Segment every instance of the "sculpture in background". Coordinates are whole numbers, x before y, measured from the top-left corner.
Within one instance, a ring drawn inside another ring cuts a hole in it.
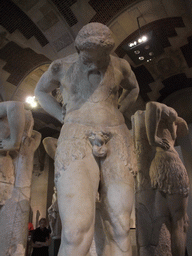
[[[24,256],[26,247],[28,230],[28,225],[30,205],[31,182],[33,166],[33,159],[34,153],[38,146],[41,140],[41,135],[39,132],[33,131],[33,119],[32,115],[30,111],[25,111],[23,106],[19,108],[13,108],[13,116],[9,107],[9,118],[7,118],[6,124],[9,129],[10,133],[3,137],[3,141],[4,145],[2,151],[9,147],[10,150],[13,150],[12,154],[13,168],[15,175],[15,180],[13,190],[10,196],[6,201],[0,212],[0,246],[2,255]],[[15,141],[9,138],[14,138],[17,142],[17,148],[15,143],[12,148],[10,148],[10,141]],[[22,105],[21,103],[4,102],[4,107],[7,103],[7,105]],[[16,131],[13,132],[14,136],[12,136],[13,125],[14,123]],[[21,123],[19,116],[25,116]],[[20,112],[15,114],[15,109],[16,109]],[[0,120],[1,121],[4,123],[4,120]]]
[[[133,147],[130,133],[125,124],[124,118],[122,113],[134,103],[138,95],[139,89],[135,76],[126,60],[109,55],[114,46],[114,41],[110,31],[105,25],[97,23],[90,23],[81,29],[76,38],[75,45],[78,53],[63,59],[54,61],[40,79],[35,90],[35,94],[43,108],[50,114],[64,123],[58,141],[55,160],[55,184],[57,189],[59,210],[63,228],[59,256],[64,255],[84,256],[89,255],[89,250],[93,239],[95,216],[95,203],[99,188],[101,207],[101,213],[107,236],[101,255],[120,256],[130,256],[132,252],[130,237],[130,217],[134,196],[134,182],[132,161]],[[49,93],[60,86],[64,104],[63,109],[59,104]],[[118,103],[118,93],[120,86],[124,89],[123,93]]]
[[[59,214],[58,204],[57,197],[57,192],[55,186],[54,189],[54,193],[52,199],[52,204],[48,209],[48,214],[49,222],[51,230],[51,234],[52,238],[57,239],[57,238],[61,238],[61,222]]]
[[[15,174],[13,161],[13,156],[8,152],[11,151],[18,150],[20,146],[22,136],[25,124],[24,109],[24,105],[20,102],[8,101],[6,102],[1,102],[0,105],[0,185],[1,183],[0,190],[0,206],[2,207],[5,203],[6,200],[10,198],[14,185],[15,178]]]
[[[135,142],[138,160],[139,170],[139,177],[137,185],[137,196],[136,196],[138,244],[139,248],[140,256],[166,255],[185,256],[186,240],[186,234],[188,223],[187,209],[189,188],[189,181],[187,172],[174,147],[175,141],[177,137],[181,137],[186,135],[188,131],[187,123],[178,116],[175,110],[163,104],[154,102],[147,103],[145,112],[141,111],[136,113],[133,118]]]

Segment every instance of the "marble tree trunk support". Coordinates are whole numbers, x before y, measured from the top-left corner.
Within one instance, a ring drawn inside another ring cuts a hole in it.
[[[146,112],[142,113],[142,118],[136,113],[133,118],[133,123],[136,130],[142,130],[143,133],[134,132],[136,148],[144,148],[144,152],[142,155],[140,150],[137,150],[138,166],[141,160],[146,168],[145,172],[148,172],[149,188],[150,192],[146,194],[144,190],[140,192],[141,196],[137,198],[137,208],[143,208],[143,212],[137,210],[137,226],[138,238],[139,256],[161,256],[166,255],[181,256],[185,256],[186,236],[186,232],[188,224],[187,208],[189,187],[189,182],[187,172],[174,147],[175,141],[177,137],[186,136],[188,129],[186,122],[178,116],[175,110],[163,104],[155,102],[151,102],[146,105]],[[140,140],[141,137],[145,137],[145,141]],[[147,165],[145,165],[147,157],[149,161]],[[136,121],[142,119],[142,124]],[[152,157],[152,162],[149,158]],[[139,147],[136,146],[138,142]]]
[[[0,246],[2,255],[20,256],[24,256],[27,242],[28,226],[30,204],[31,182],[33,166],[33,159],[35,151],[39,145],[41,139],[41,135],[37,132],[32,130],[33,126],[33,120],[32,115],[30,111],[25,111],[25,122],[24,133],[23,131],[20,147],[16,155],[14,160],[15,176],[15,182],[11,197],[11,198],[7,200],[1,210],[0,223]]]
[[[57,195],[57,191],[55,187],[54,188],[54,192],[52,198],[52,204],[48,209],[48,213],[49,223],[51,230],[51,235],[53,239],[60,239],[61,237],[61,222],[59,214],[58,204]],[[59,141],[55,138],[50,137],[46,137],[42,142],[44,146],[46,152],[54,161],[57,145],[57,141]]]
[[[136,179],[136,192],[135,197],[136,219],[136,232],[138,252],[139,256],[145,255],[143,251],[147,247],[151,244],[153,238],[152,234],[153,226],[153,207],[155,195],[155,191],[152,189],[149,174],[149,170],[154,152],[152,148],[149,144],[146,132],[145,121],[145,111],[138,110],[132,117],[132,124],[134,143],[136,153],[137,161],[137,165],[138,169]]]
[[[78,54],[54,61],[40,79],[35,90],[35,94],[43,108],[50,114],[64,124],[61,130],[56,151],[55,164],[55,182],[57,190],[59,211],[62,224],[61,244],[58,256],[88,256],[94,233],[95,215],[95,204],[99,189],[102,219],[105,227],[107,239],[100,255],[121,256],[131,256],[132,252],[130,236],[130,218],[134,197],[134,179],[133,175],[134,169],[132,161],[133,144],[130,132],[125,124],[123,113],[135,103],[139,92],[139,87],[134,74],[129,64],[126,60],[115,57],[110,54],[114,46],[114,40],[108,27],[99,23],[89,23],[80,30],[74,43]],[[50,92],[60,87],[64,104],[63,109]],[[119,101],[119,90],[121,86],[124,89]]]

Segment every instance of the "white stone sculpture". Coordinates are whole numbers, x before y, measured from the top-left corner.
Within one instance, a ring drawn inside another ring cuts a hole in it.
[[[123,112],[132,106],[138,95],[139,89],[135,76],[126,60],[109,55],[114,46],[114,41],[110,31],[105,25],[97,23],[90,23],[82,28],[76,37],[75,44],[78,54],[53,62],[41,78],[36,87],[35,94],[43,108],[50,114],[64,123],[58,141],[55,160],[55,183],[57,188],[59,209],[62,225],[62,233],[60,250],[58,255],[84,256],[89,255],[89,250],[93,239],[95,216],[95,205],[98,189],[100,194],[102,217],[107,232],[107,238],[101,255],[131,256],[132,252],[129,228],[134,195],[134,184],[132,160],[133,148],[131,136],[124,122]],[[60,86],[64,103],[63,109],[59,104],[49,93]],[[120,107],[118,110],[118,91],[121,86],[124,90],[119,102]]]
[[[22,130],[18,123],[15,127],[16,130],[18,126],[17,134],[22,132],[20,138],[20,142],[17,146],[17,151],[14,151],[14,157],[13,161],[15,176],[15,181],[12,193],[9,199],[7,199],[5,203],[0,212],[0,246],[2,255],[24,256],[26,247],[28,231],[28,225],[30,204],[31,181],[33,166],[33,157],[35,151],[39,145],[41,138],[40,133],[32,130],[33,126],[33,120],[32,115],[30,111],[24,111],[24,108],[20,108],[20,113],[11,117],[11,123],[8,119],[8,126],[11,132],[11,125],[13,125],[13,119],[23,115],[24,115],[24,122],[20,123],[21,127],[23,124],[23,128]],[[14,120],[15,123],[19,122],[19,117],[18,121]],[[10,102],[6,104],[11,104]],[[2,148],[5,149],[6,147]]]
[[[57,192],[55,186],[54,189],[54,193],[52,199],[52,204],[48,209],[48,215],[50,227],[52,232],[51,233],[52,238],[57,239],[57,238],[61,238],[61,222],[59,214],[58,204],[57,197]]]
[[[15,177],[14,173],[13,156],[10,155],[9,151],[18,150],[20,146],[22,133],[23,133],[25,123],[24,118],[24,108],[22,103],[18,102],[10,101],[5,102],[1,102],[0,105],[0,206],[2,207],[5,203],[6,200],[10,198],[14,185]],[[10,129],[9,123],[12,127]]]
[[[165,255],[180,256],[185,256],[186,240],[186,232],[188,224],[187,208],[189,188],[189,181],[187,172],[174,147],[175,141],[177,137],[186,136],[188,129],[186,122],[178,116],[175,110],[163,104],[155,102],[149,102],[146,106],[146,111],[138,111],[132,119],[134,128],[135,144],[137,154],[139,173],[138,171],[136,201],[137,217],[137,233],[139,252],[139,256],[161,256]]]

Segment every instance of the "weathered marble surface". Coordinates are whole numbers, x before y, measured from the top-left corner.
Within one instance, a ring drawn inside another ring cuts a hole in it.
[[[146,107],[146,111],[137,111],[132,118],[135,148],[136,150],[138,165],[138,170],[136,190],[136,198],[137,240],[140,256],[162,256],[166,255],[181,256],[185,256],[186,236],[186,232],[188,224],[188,219],[186,210],[188,201],[189,183],[187,172],[176,151],[174,148],[174,144],[177,137],[185,136],[188,130],[186,122],[181,118],[179,118],[175,110],[163,104],[155,102],[149,102]]]
[[[49,70],[43,75],[36,87],[35,94],[43,108],[50,114],[64,123],[58,141],[55,160],[55,182],[57,190],[59,210],[63,228],[62,233],[60,250],[58,255],[77,255],[82,256],[89,255],[89,250],[93,239],[95,218],[95,204],[99,188],[102,221],[106,231],[104,244],[100,255],[121,256],[132,256],[129,227],[134,195],[134,169],[132,161],[133,157],[133,143],[130,133],[125,124],[123,113],[133,105],[138,95],[139,89],[135,76],[126,60],[109,55],[114,46],[114,41],[110,30],[104,25],[97,23],[90,23],[82,28],[78,34],[75,43],[77,54],[54,62],[50,65]],[[62,108],[50,93],[60,86],[64,104]],[[118,92],[121,85],[123,92],[118,102]]]
[[[11,101],[6,102],[1,102],[0,105],[0,206],[2,207],[5,203],[6,200],[10,198],[13,188],[15,179],[13,162],[14,156],[10,155],[10,151],[18,150],[21,142],[21,138],[24,128],[25,123],[24,118],[24,108],[22,103]],[[17,122],[20,123],[19,127]],[[9,124],[11,124],[11,129]],[[15,129],[12,128],[15,127]]]
[[[31,181],[33,165],[33,157],[35,151],[39,145],[41,138],[41,134],[33,130],[33,120],[32,115],[30,111],[24,111],[24,107],[21,114],[24,114],[24,126],[22,130],[18,129],[19,133],[22,132],[22,136],[20,136],[20,140],[19,147],[15,152],[14,146],[13,149],[14,150],[11,154],[13,155],[12,162],[14,173],[14,186],[12,192],[1,209],[0,214],[0,241],[1,255],[24,256],[25,254],[28,230],[28,226],[30,203]],[[8,122],[9,127],[13,123]],[[23,123],[20,123],[21,126]]]

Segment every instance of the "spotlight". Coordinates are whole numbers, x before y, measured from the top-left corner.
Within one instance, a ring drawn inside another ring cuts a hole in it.
[[[146,42],[148,40],[147,36],[143,36],[142,39],[143,42]]]
[[[146,36],[142,36],[142,37],[138,39],[138,43],[142,43],[147,41],[148,39],[148,37]]]
[[[129,47],[131,48],[137,45],[137,41],[136,41],[129,43]]]
[[[25,101],[27,102],[25,103],[27,103],[33,108],[37,107],[37,101],[35,100],[35,96],[28,96]]]

